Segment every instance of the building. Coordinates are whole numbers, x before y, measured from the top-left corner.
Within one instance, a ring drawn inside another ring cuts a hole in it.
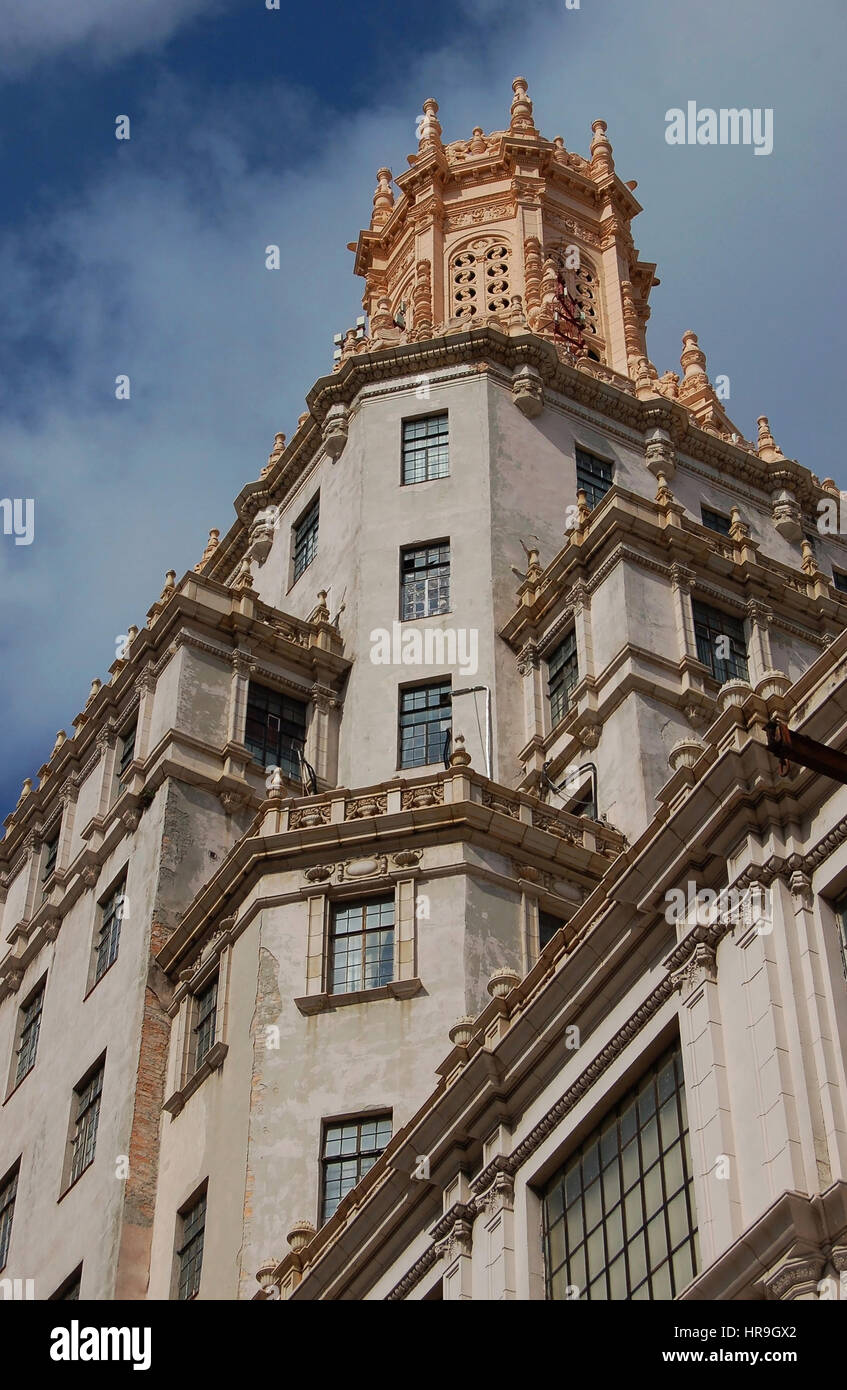
[[[694,333],[684,334],[680,376],[650,363],[645,332],[656,269],[633,246],[634,185],[618,178],[604,121],[594,121],[589,159],[539,135],[524,79],[516,79],[508,129],[444,144],[435,101],[425,101],[418,150],[397,182],[380,169],[370,227],[351,248],[365,285],[363,319],[339,341],[334,370],[314,385],[291,442],[279,434],[266,468],[236,499],[237,520],[178,584],[172,571],[142,630],[131,628],[115,662],[9,816],[1,849],[0,1054],[11,1068],[0,1119],[0,1278],[34,1278],[37,1298],[782,1298],[831,1296],[847,1263],[846,1017],[842,896],[847,895],[847,795],[837,783],[801,771],[784,777],[766,743],[772,716],[837,748],[845,725],[847,545],[817,523],[839,490],[781,454],[764,416],[751,443],[729,419]]]

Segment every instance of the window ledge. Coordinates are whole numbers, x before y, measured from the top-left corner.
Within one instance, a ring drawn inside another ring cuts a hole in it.
[[[413,997],[422,990],[422,980],[415,978],[392,981],[386,986],[344,993],[331,993],[325,992],[295,998],[294,1002],[299,1011],[305,1016],[332,1011],[340,1007],[392,998],[405,999]]]
[[[222,1042],[217,1042],[210,1049],[201,1065],[184,1084],[182,1088],[174,1092],[164,1102],[163,1109],[174,1117],[179,1114],[186,1102],[212,1072],[220,1068],[228,1052],[228,1046]]]

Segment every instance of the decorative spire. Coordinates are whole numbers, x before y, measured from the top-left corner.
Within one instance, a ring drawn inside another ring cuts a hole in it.
[[[102,686],[102,681],[98,678],[94,678],[92,682],[89,694],[86,701],[86,705],[91,702],[99,692]]]
[[[554,159],[561,163],[567,163],[567,151],[562,136],[556,136],[553,141],[554,149]]]
[[[804,537],[801,543],[802,559],[802,568],[807,575],[814,576],[819,572],[813,548],[809,540]]]
[[[593,136],[590,147],[592,172],[609,173],[614,172],[614,162],[611,144],[606,135],[607,123],[601,119],[596,119],[592,124]]]
[[[437,118],[438,104],[433,98],[429,98],[423,102],[423,115],[419,120],[419,153],[424,154],[430,151],[443,150],[443,145],[441,140],[442,128]]]
[[[57,752],[62,747],[66,740],[66,732],[63,730],[58,730],[55,743],[51,753],[51,756]]]
[[[391,187],[392,175],[390,169],[383,167],[378,170],[377,175],[378,185],[373,196],[373,211],[371,219],[371,229],[379,229],[389,220],[394,208],[394,195]]]
[[[25,799],[31,794],[33,782],[31,778],[25,778],[22,785],[22,790],[16,805],[16,809],[20,806]]]
[[[528,135],[538,135],[537,131],[533,121],[533,105],[528,96],[528,85],[526,79],[520,76],[515,78],[512,84],[514,95],[510,110],[510,130],[511,134]]]
[[[212,528],[209,533],[209,538],[203,553],[199,562],[194,568],[195,572],[200,571],[208,560],[211,558],[218,546],[220,533],[218,528]]]
[[[487,143],[484,137],[484,133],[482,127],[474,127],[472,134],[472,138],[468,148],[470,153],[476,155],[487,153],[488,148]]]
[[[731,512],[729,532],[732,539],[739,542],[749,538],[750,534],[750,529],[748,524],[742,521],[741,515],[737,506],[732,506]]]
[[[697,375],[705,375],[706,363],[706,357],[699,345],[697,334],[690,330],[683,333],[683,351],[679,362],[686,378]]]
[[[657,491],[655,499],[658,505],[664,508],[668,507],[674,501],[672,492],[667,482],[666,475],[662,472],[657,473]]]
[[[456,734],[453,740],[454,747],[449,760],[451,767],[458,767],[469,766],[471,763],[471,757],[465,747],[465,741],[464,736],[460,734]]]
[[[784,455],[776,443],[770,429],[768,417],[763,415],[757,420],[758,428],[757,453],[765,462],[773,462],[784,459]]]

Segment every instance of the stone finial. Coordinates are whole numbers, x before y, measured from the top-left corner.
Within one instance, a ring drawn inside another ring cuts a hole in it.
[[[273,1277],[278,1261],[270,1259],[262,1264],[256,1272],[256,1279],[263,1291],[267,1291],[274,1285],[274,1279]]]
[[[431,262],[427,259],[421,259],[416,265],[416,277],[412,294],[414,334],[416,338],[427,338],[433,329]]]
[[[302,1251],[316,1233],[314,1225],[307,1219],[294,1222],[286,1237],[288,1243],[294,1253]]]
[[[697,334],[690,330],[683,333],[683,349],[680,360],[685,378],[706,373],[706,357],[699,345]]]
[[[454,747],[449,760],[451,767],[462,767],[471,765],[471,757],[465,747],[465,740],[463,735],[457,733],[453,740]]]
[[[448,1035],[454,1046],[466,1047],[470,1042],[474,1034],[476,1019],[472,1016],[463,1016],[450,1027]]]
[[[330,623],[330,612],[327,603],[327,591],[321,589],[317,594],[318,603],[311,617],[311,621],[319,623]]]
[[[57,733],[55,743],[51,753],[51,756],[57,752],[63,745],[66,741],[66,731],[60,729]]]
[[[170,570],[166,572],[164,587],[159,600],[160,604],[169,601],[175,591],[176,571]]]
[[[776,443],[770,429],[768,417],[763,415],[757,419],[758,430],[757,449],[758,456],[767,462],[774,462],[784,458],[782,451]]]
[[[377,175],[378,184],[373,197],[373,210],[371,220],[371,229],[381,228],[389,219],[393,211],[395,202],[393,191],[391,187],[392,175],[390,169],[383,167],[378,170]]]
[[[528,85],[526,79],[519,76],[514,79],[512,86],[514,95],[510,110],[510,132],[514,134],[537,134],[533,119],[533,105],[528,96]]]
[[[311,413],[310,411],[306,411],[301,414],[298,418],[297,423],[297,428],[299,429],[310,419]]]
[[[750,534],[750,530],[749,525],[742,520],[740,512],[736,505],[731,508],[729,533],[732,539],[738,542],[748,538]]]
[[[518,972],[509,967],[501,967],[493,972],[487,983],[487,991],[492,998],[505,998],[520,982],[521,977]]]
[[[472,138],[469,147],[469,152],[476,155],[487,153],[487,143],[484,137],[484,133],[482,127],[474,127],[472,134]]]
[[[251,590],[253,587],[253,580],[251,568],[249,560],[245,558],[242,562],[241,567],[235,579],[233,587],[238,590]]]
[[[98,693],[102,686],[102,681],[98,678],[94,678],[92,682],[88,697],[87,696],[86,704],[90,703]]]
[[[205,563],[211,558],[218,546],[220,533],[219,528],[212,528],[209,533],[209,537],[205,548],[199,563],[194,567],[196,572],[201,570]],[[132,633],[133,629],[129,628],[129,633]]]
[[[606,135],[607,123],[601,119],[596,119],[592,124],[593,137],[590,145],[591,163],[592,169],[605,173],[610,173],[614,171],[614,162],[611,144]]]
[[[558,162],[566,162],[567,158],[567,151],[565,146],[563,137],[559,135],[555,137],[553,141],[554,151],[554,159]]]
[[[132,624],[127,628],[125,652],[127,653],[137,635],[139,630],[137,625]]]
[[[834,479],[827,477],[821,483],[821,487],[826,490],[839,493],[839,489],[837,484]]]
[[[388,296],[381,296],[377,301],[376,307],[370,318],[371,336],[378,337],[384,333],[391,333],[395,326]]]
[[[32,790],[33,783],[31,778],[27,778],[23,781],[21,793],[16,804],[16,809],[20,806],[25,799],[29,796]]]
[[[667,482],[666,475],[662,472],[657,473],[657,492],[655,498],[656,503],[664,508],[668,506],[674,501],[672,492]]]
[[[802,568],[807,575],[812,576],[819,572],[813,548],[809,540],[804,537],[801,542],[802,560]]]
[[[588,505],[586,491],[580,488],[577,493],[578,523],[579,529],[583,529],[588,523],[590,517],[591,509]]]
[[[438,104],[433,98],[429,98],[423,102],[423,115],[419,120],[419,152],[424,154],[428,150],[443,150],[443,145],[441,140],[442,128],[437,118]]]

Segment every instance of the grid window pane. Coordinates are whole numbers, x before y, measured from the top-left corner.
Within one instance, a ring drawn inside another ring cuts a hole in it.
[[[248,700],[244,741],[251,754],[265,767],[279,767],[286,776],[296,780],[300,779],[300,758],[305,748],[306,726],[306,704],[274,690],[251,682],[248,689]]]
[[[594,509],[610,489],[613,483],[613,464],[577,447],[576,458],[577,489],[585,492],[588,506]]]
[[[125,901],[125,883],[121,882],[101,905],[102,919],[96,947],[95,984],[117,958],[122,920],[124,915]]]
[[[451,684],[447,683],[404,689],[400,693],[400,768],[406,768],[444,761],[446,747],[446,736],[451,726]]]
[[[449,469],[448,440],[448,417],[446,413],[440,415],[403,421],[402,466],[402,484],[409,484],[448,476]]]
[[[45,989],[46,985],[42,984],[21,1011],[20,1029],[15,1076],[15,1086],[19,1083],[35,1064],[41,1021]]]
[[[0,1270],[4,1267],[7,1261],[11,1236],[18,1182],[18,1166],[6,1179],[0,1189]]]
[[[207,1196],[205,1191],[191,1207],[182,1214],[182,1231],[181,1244],[177,1251],[178,1265],[178,1299],[187,1300],[194,1297],[199,1289],[202,1264]]]
[[[386,897],[362,902],[333,904],[332,915],[328,988],[330,993],[344,993],[382,987],[394,978],[394,897]],[[347,1140],[356,1139],[351,1129]]]
[[[575,631],[571,631],[548,657],[548,694],[551,706],[551,718],[554,726],[563,718],[568,709],[571,695],[578,681],[579,677]]]
[[[696,1220],[690,1162],[684,1143],[687,1138],[681,1059],[678,1045],[653,1066],[635,1089],[618,1104],[550,1182],[544,1196],[544,1240],[548,1299],[562,1298],[567,1285],[577,1285],[581,1299],[668,1299],[676,1297],[698,1268]],[[602,1170],[602,1182],[597,1178],[598,1160]]]
[[[297,580],[314,558],[317,552],[319,521],[319,496],[316,497],[294,529],[293,548],[293,583]]]
[[[730,517],[703,506],[701,510],[702,525],[724,536],[729,536],[730,532]]]
[[[694,628],[698,659],[709,668],[716,680],[721,684],[731,679],[748,680],[747,650],[743,623],[728,614],[696,600],[692,600]]]
[[[326,1126],[324,1134],[322,1201],[322,1218],[325,1223],[333,1214],[342,1199],[370,1169],[390,1141],[392,1130],[391,1116],[382,1116]]]
[[[90,1079],[75,1091],[76,1108],[75,1125],[71,1141],[71,1156],[70,1179],[71,1184],[90,1165],[94,1157],[104,1075],[104,1063],[101,1063]]]
[[[194,1057],[194,1070],[199,1069],[214,1043],[217,1012],[218,977],[216,976],[195,996]]]
[[[841,571],[833,568],[832,576],[834,587],[841,592],[847,592],[847,573]]]
[[[118,769],[118,781],[122,782],[133,759],[134,760],[137,729],[135,725],[125,733],[121,739],[121,748]]]
[[[401,552],[401,619],[405,621],[450,612],[450,548],[448,543],[405,549]]]

